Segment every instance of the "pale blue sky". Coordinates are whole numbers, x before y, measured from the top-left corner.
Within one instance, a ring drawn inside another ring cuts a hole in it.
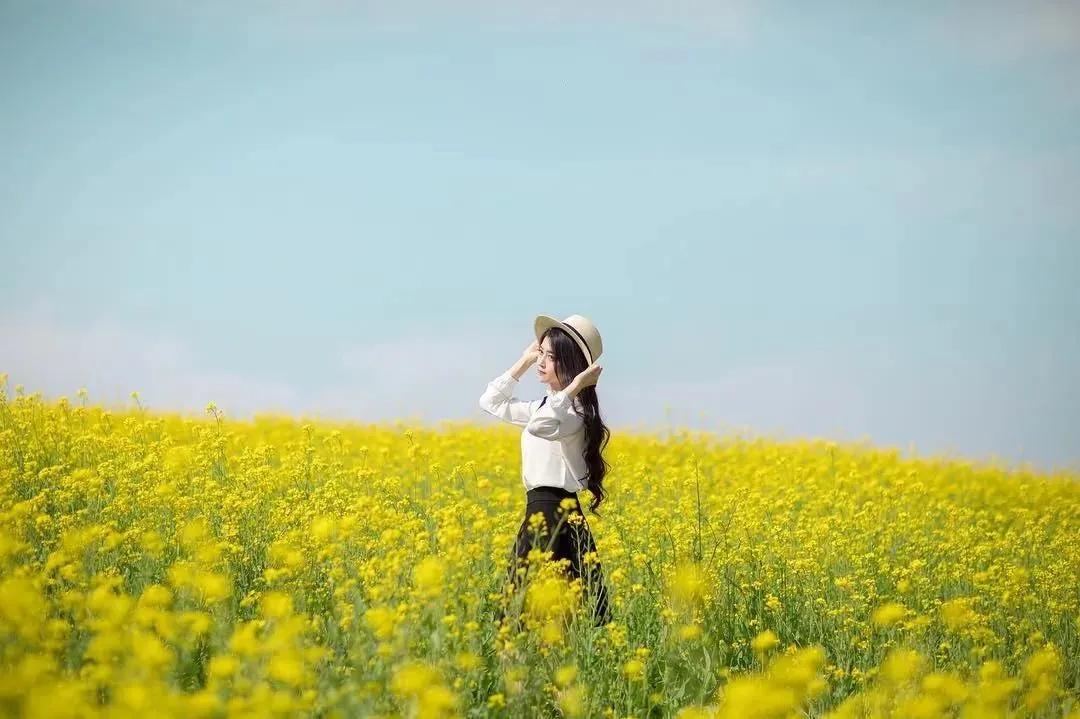
[[[535,314],[586,314],[605,337],[601,403],[612,427],[684,425],[790,436],[864,437],[882,446],[1057,466],[1080,462],[1080,3],[896,3],[886,10],[863,3],[552,2],[360,3],[0,2],[0,232],[6,272],[0,288],[0,373],[52,397],[86,386],[97,401],[122,403],[135,388],[150,407],[198,410],[212,399],[235,417],[264,409],[359,419],[486,417],[475,404],[486,382],[509,366],[528,342]],[[519,386],[524,397],[544,391],[530,374]]]

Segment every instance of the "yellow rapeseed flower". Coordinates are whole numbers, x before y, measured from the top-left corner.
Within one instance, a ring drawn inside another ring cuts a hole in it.
[[[366,625],[374,634],[379,639],[389,639],[392,635],[397,624],[397,613],[386,607],[372,607],[365,611],[364,616],[364,621]]]
[[[631,659],[624,663],[622,667],[622,671],[624,675],[633,680],[640,680],[644,678],[644,673],[645,663],[638,659]]]
[[[973,598],[967,597],[961,597],[944,602],[940,608],[941,617],[947,627],[954,632],[960,631],[977,621],[977,615],[971,606]]]
[[[210,677],[217,679],[227,679],[232,677],[236,672],[239,667],[239,662],[235,656],[227,654],[223,654],[211,658],[207,668],[207,672]]]
[[[958,704],[965,700],[970,693],[962,677],[953,672],[933,672],[923,677],[921,685],[924,692],[934,695],[946,706],[950,706]]]
[[[773,630],[764,630],[756,635],[751,642],[751,647],[757,652],[765,652],[779,645],[779,639]]]
[[[586,588],[580,579],[567,583],[543,546],[529,553],[529,594],[519,598],[503,572],[520,519],[519,432],[463,425],[443,430],[403,424],[385,427],[264,415],[236,422],[212,405],[209,417],[101,407],[45,398],[0,386],[0,639],[4,652],[0,705],[21,716],[254,716],[352,715],[455,716],[546,708],[564,715],[625,719],[620,703],[587,701],[655,673],[659,685],[639,686],[633,701],[675,716],[985,717],[1069,714],[1076,701],[1075,635],[1080,625],[1072,547],[1080,546],[1080,480],[1074,471],[1045,472],[814,440],[774,440],[678,431],[664,437],[619,433],[604,452],[623,480],[590,525],[598,544],[580,558],[586,571],[603,564],[614,621],[599,629],[575,618]],[[757,655],[747,673],[709,665],[723,685],[715,704],[678,708],[678,690],[696,670],[705,636],[722,656]],[[394,673],[411,651],[432,657],[426,671]],[[492,627],[490,610],[501,604],[524,621]],[[574,675],[581,652],[589,653],[589,682]],[[809,636],[832,648],[827,665],[820,648],[798,646]],[[205,688],[188,686],[204,660]],[[539,513],[526,526],[544,526]]]
[[[304,680],[304,664],[302,658],[294,652],[276,652],[271,656],[268,668],[268,674],[271,678],[294,687],[302,684]]]
[[[473,652],[468,651],[464,651],[458,653],[455,657],[455,662],[458,667],[465,671],[470,671],[477,668],[481,665],[481,658]]]
[[[673,603],[679,606],[686,607],[698,603],[704,595],[705,584],[704,575],[700,567],[694,563],[682,563],[675,570],[668,588],[668,594]]]
[[[899,684],[913,680],[924,669],[925,660],[917,651],[906,648],[895,648],[888,653],[881,667],[880,675],[888,681]]]
[[[776,685],[763,677],[739,677],[718,689],[719,701],[718,717],[737,719],[752,717],[764,719],[787,717],[799,707],[799,700],[794,691],[789,688]]]
[[[439,557],[429,556],[420,561],[413,569],[413,581],[419,595],[424,598],[430,598],[437,597],[442,592],[445,573],[444,562]]]
[[[263,618],[268,620],[281,619],[290,616],[293,610],[293,606],[292,597],[284,592],[276,591],[272,591],[264,595],[261,600],[261,609]]]
[[[563,617],[569,614],[574,608],[573,597],[569,590],[568,582],[560,576],[548,576],[532,582],[526,593],[526,613],[537,618],[550,619]]]
[[[871,617],[872,623],[880,627],[890,627],[902,620],[906,613],[906,608],[901,604],[894,602],[889,602],[882,605],[875,610]]]
[[[690,641],[699,638],[702,633],[701,625],[696,624],[681,625],[677,631],[678,638],[683,641]]]
[[[567,687],[575,680],[578,674],[578,667],[572,663],[561,667],[557,669],[554,675],[554,680],[555,684],[561,687]]]
[[[566,717],[580,717],[584,716],[585,689],[579,685],[562,690],[558,696],[558,706]]]

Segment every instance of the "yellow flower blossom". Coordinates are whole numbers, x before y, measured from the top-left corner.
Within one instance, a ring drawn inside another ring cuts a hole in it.
[[[444,563],[440,558],[432,556],[422,560],[413,570],[413,579],[420,597],[431,598],[439,596],[442,592],[445,573]]]
[[[903,619],[906,613],[905,607],[901,604],[894,602],[889,602],[875,609],[871,618],[872,623],[880,627],[889,627],[893,626]]]
[[[613,471],[601,514],[586,513],[597,546],[581,547],[584,576],[570,581],[543,546],[529,552],[524,597],[514,593],[507,566],[521,521],[520,428],[359,424],[266,414],[236,421],[211,402],[206,415],[184,416],[124,404],[118,409],[46,398],[0,383],[0,641],[4,654],[0,706],[20,716],[454,716],[543,713],[616,719],[649,712],[680,717],[934,717],[1067,716],[1075,713],[1080,599],[1076,592],[1076,546],[1080,546],[1080,478],[1074,470],[1049,472],[816,439],[781,440],[683,431],[615,434],[604,452]],[[613,620],[598,628],[582,610],[587,575],[602,565]],[[699,704],[689,697],[717,683],[720,691]],[[525,528],[552,529],[535,513]],[[492,622],[499,608],[508,610],[507,622]]]
[[[779,640],[776,634],[771,630],[764,630],[756,635],[751,642],[751,647],[757,652],[765,652],[779,645]]]

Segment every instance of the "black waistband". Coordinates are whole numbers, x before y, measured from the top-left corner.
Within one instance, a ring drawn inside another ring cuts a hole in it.
[[[550,499],[577,498],[577,493],[562,488],[550,486],[538,486],[527,491],[527,500]]]

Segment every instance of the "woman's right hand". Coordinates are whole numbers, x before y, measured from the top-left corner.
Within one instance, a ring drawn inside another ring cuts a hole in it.
[[[534,339],[523,351],[522,358],[524,360],[528,360],[528,366],[538,361],[540,350],[539,341]]]

